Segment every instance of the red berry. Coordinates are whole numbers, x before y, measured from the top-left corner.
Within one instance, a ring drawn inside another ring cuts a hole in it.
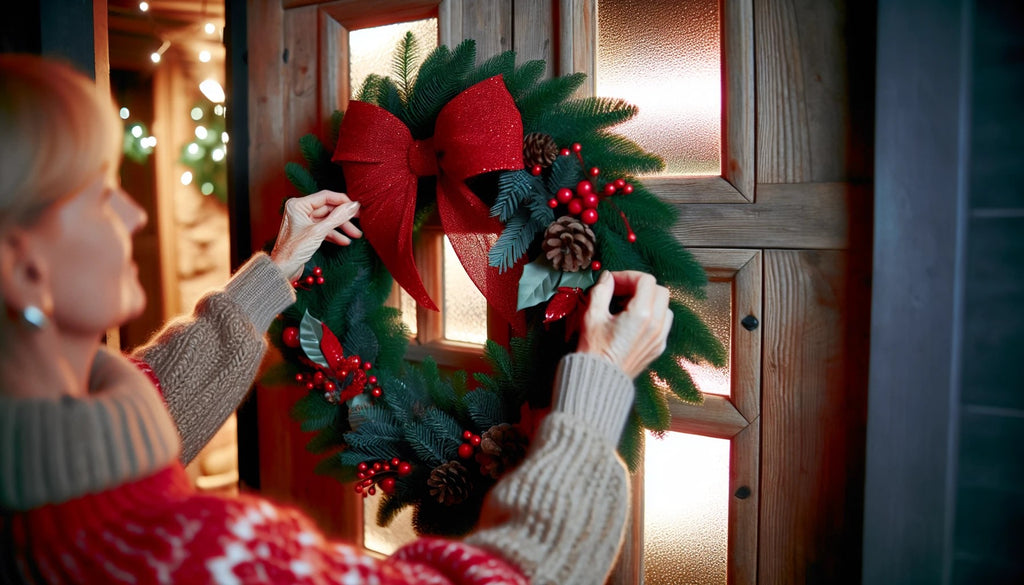
[[[313,390],[315,387],[314,383],[310,381],[305,384],[305,388],[308,390]]]
[[[630,243],[631,243],[635,242],[637,238],[636,234],[632,232],[628,234],[627,238]]]
[[[603,191],[605,195],[613,195],[617,190],[616,186],[612,183],[607,183],[604,187]]]
[[[401,476],[405,476],[411,473],[412,468],[410,464],[406,462],[403,462],[398,465],[398,474]]]
[[[391,461],[391,465],[396,467],[399,466],[400,462],[401,461],[397,458],[393,458]]]
[[[288,347],[294,348],[299,347],[300,343],[299,329],[296,327],[287,327],[282,332],[282,342]]]
[[[531,169],[531,174],[535,176],[540,175],[543,169],[541,165],[534,165]]]
[[[626,183],[622,189],[625,194],[631,194],[633,191],[633,185]]]
[[[465,430],[462,434],[462,438],[465,440],[469,440],[473,435],[471,431],[467,430]]]
[[[372,486],[366,491],[371,495],[375,495],[376,493],[376,488],[373,486]]]
[[[581,199],[577,198],[570,201],[568,205],[568,212],[572,215],[579,215],[583,209],[583,203]]]
[[[364,370],[368,370],[372,368],[373,367],[371,362],[367,361],[362,363],[362,367]]]
[[[557,207],[559,203],[558,202],[555,198],[553,198],[548,200],[547,204],[548,204],[549,208],[553,209]]]
[[[375,462],[374,464],[373,462],[372,469],[375,471],[380,471],[382,467],[381,463],[379,462]]]
[[[576,193],[581,196],[582,196],[593,191],[593,185],[588,181],[584,180],[579,182],[576,187]]]
[[[481,437],[478,435],[472,435],[469,440],[472,445],[475,446],[479,445],[481,442]]]
[[[382,394],[382,390],[378,387],[376,387],[372,389],[371,393],[373,397],[380,397]]]
[[[324,377],[323,373],[318,371],[318,372],[314,373],[313,378],[313,382],[318,385],[323,383],[324,379]]]
[[[621,178],[614,180],[614,186],[618,189],[623,189],[626,184],[625,180]]]
[[[579,153],[582,149],[582,147],[580,143],[573,143],[571,147],[573,152]]]
[[[315,278],[311,275],[306,277],[305,277],[304,281],[306,285],[311,285],[315,282]]]
[[[473,448],[470,444],[464,443],[459,446],[458,451],[459,458],[468,459],[473,456]]]
[[[583,207],[592,209],[597,207],[599,203],[599,198],[595,193],[591,193],[586,195],[582,198]]]
[[[568,148],[564,148],[560,151],[560,155],[562,156],[566,156],[570,155],[570,151]]]
[[[355,492],[360,494],[363,493],[363,489],[361,484],[356,484],[354,487]]]
[[[375,376],[371,376],[366,380],[371,384],[376,384],[378,381],[377,377]]]
[[[368,469],[368,465],[366,462],[362,462],[358,464],[357,469],[362,472],[362,471],[366,471]]]
[[[395,486],[395,479],[390,477],[382,480],[379,485],[384,493],[389,495],[393,493]]]
[[[367,476],[371,477],[375,475],[376,475],[377,472],[378,471],[372,468],[366,472]]]
[[[330,381],[328,381],[324,383],[324,389],[327,391],[332,392],[337,389],[337,387],[334,382]]]
[[[558,190],[556,197],[557,201],[562,204],[566,204],[573,198],[574,194],[572,190],[567,188],[563,188]]]
[[[592,262],[591,266],[591,270],[595,271],[600,271],[602,266],[600,262],[596,260]]]
[[[313,270],[313,274],[316,276],[321,276],[323,273],[322,267],[316,266]]]
[[[303,382],[306,376],[302,373],[298,373],[296,374],[295,375],[295,380],[298,382]]]
[[[316,278],[316,282],[319,286],[320,285],[324,284],[325,280],[326,279],[322,276],[320,276]]]
[[[594,209],[587,209],[582,212],[581,219],[582,222],[587,225],[591,225],[595,224],[598,220],[598,212]]]
[[[600,169],[597,167],[593,167],[589,169],[589,173],[591,177],[596,177],[600,175]]]

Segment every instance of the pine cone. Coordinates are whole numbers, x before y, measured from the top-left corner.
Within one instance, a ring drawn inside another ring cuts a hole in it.
[[[527,169],[537,165],[545,168],[550,166],[554,162],[558,155],[559,149],[553,138],[548,135],[537,132],[525,135],[523,150],[524,165]]]
[[[458,461],[450,461],[432,470],[427,482],[430,495],[436,497],[438,502],[444,505],[451,506],[456,505],[466,500],[470,494],[471,488],[466,468]]]
[[[555,269],[567,272],[575,272],[585,268],[590,264],[594,253],[595,236],[592,230],[577,218],[570,216],[562,216],[547,227],[543,239],[542,247],[546,256],[552,263]]]
[[[482,474],[498,479],[506,472],[517,466],[520,461],[524,458],[528,439],[519,429],[508,423],[502,423],[492,427],[481,435],[480,451],[476,456],[476,460],[480,465]]]

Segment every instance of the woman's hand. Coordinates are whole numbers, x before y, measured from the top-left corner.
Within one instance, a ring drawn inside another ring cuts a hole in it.
[[[349,221],[358,215],[359,203],[350,201],[346,194],[325,190],[307,196],[291,198],[285,204],[284,215],[275,245],[270,255],[272,260],[277,264],[289,280],[294,280],[302,274],[303,267],[325,240],[344,246],[351,243],[351,238],[359,238],[363,233]],[[340,227],[347,236],[335,230]]]
[[[673,321],[673,313],[668,310],[669,292],[667,288],[658,285],[652,275],[636,271],[610,272],[605,271],[590,291],[589,305],[583,319],[578,351],[596,353],[604,356],[618,366],[631,378],[635,378],[665,350],[669,331]],[[623,311],[612,316],[610,306],[613,296],[629,296]]]

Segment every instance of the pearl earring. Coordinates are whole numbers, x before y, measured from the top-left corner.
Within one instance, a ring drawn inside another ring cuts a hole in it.
[[[38,330],[42,329],[48,325],[48,319],[44,312],[40,308],[33,305],[29,305],[22,310],[22,317],[23,321],[35,329]]]

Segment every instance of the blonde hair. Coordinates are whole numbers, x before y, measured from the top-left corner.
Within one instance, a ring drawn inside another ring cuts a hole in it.
[[[80,190],[101,171],[116,173],[120,158],[123,130],[111,98],[100,94],[94,82],[65,64],[33,55],[0,55],[0,232],[13,224],[27,225],[35,221],[43,210],[59,200]]]

